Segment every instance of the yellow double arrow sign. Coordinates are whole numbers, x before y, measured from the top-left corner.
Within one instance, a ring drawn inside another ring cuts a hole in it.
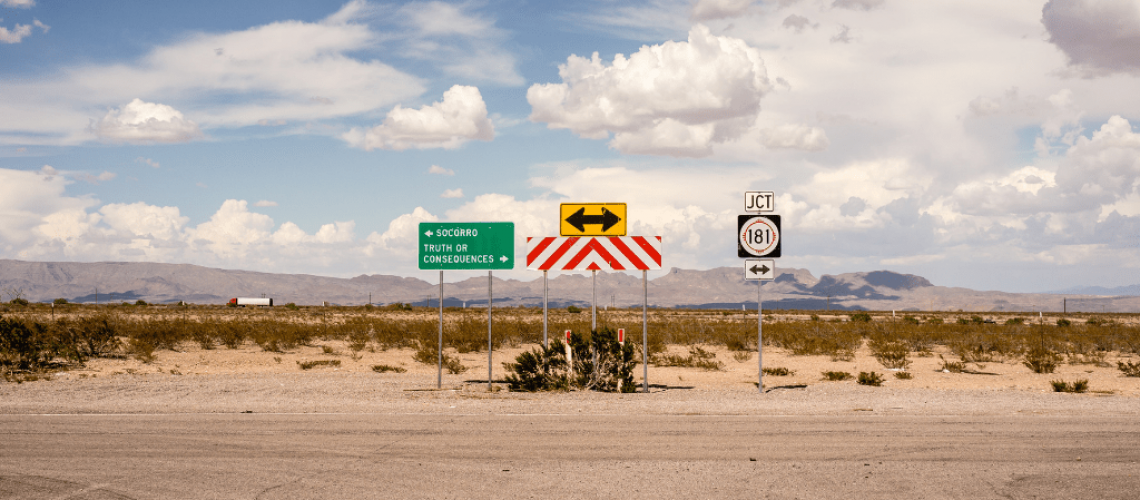
[[[562,203],[560,207],[560,236],[625,236],[627,231],[627,215],[625,203]]]

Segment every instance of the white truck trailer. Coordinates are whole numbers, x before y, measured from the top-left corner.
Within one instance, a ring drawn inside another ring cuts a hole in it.
[[[232,298],[228,303],[238,306],[265,306],[269,307],[273,306],[273,298]]]

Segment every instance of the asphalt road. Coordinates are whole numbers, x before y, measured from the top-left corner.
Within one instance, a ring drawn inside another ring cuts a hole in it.
[[[842,416],[671,415],[667,416],[284,414],[60,415],[0,415],[0,499],[71,499],[512,498],[970,498],[1140,498],[1140,425],[1134,415],[1073,416],[1019,415],[986,417],[889,415],[855,412]]]

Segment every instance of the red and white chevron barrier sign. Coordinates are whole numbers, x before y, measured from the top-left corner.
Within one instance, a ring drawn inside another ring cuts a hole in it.
[[[527,268],[531,270],[546,270],[569,271],[592,270],[617,271],[624,270],[657,270],[662,268],[661,246],[662,237],[626,236],[624,237],[527,237]]]

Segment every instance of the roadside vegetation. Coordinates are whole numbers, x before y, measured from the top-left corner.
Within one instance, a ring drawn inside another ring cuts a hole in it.
[[[265,352],[284,353],[301,346],[324,347],[326,342],[343,342],[342,352],[328,347],[323,354],[360,360],[361,351],[412,350],[414,361],[434,365],[438,360],[438,310],[401,304],[381,307],[318,307],[234,308],[222,306],[156,305],[142,302],[94,306],[55,301],[54,305],[14,302],[0,306],[0,374],[4,380],[15,382],[43,378],[55,371],[81,365],[94,358],[133,358],[147,364],[163,352],[194,346],[205,350],[255,347]],[[994,320],[973,314],[913,313],[902,316],[869,312],[839,313],[782,311],[781,319],[766,318],[763,333],[764,344],[800,356],[825,356],[837,361],[852,360],[857,349],[868,348],[884,369],[906,372],[914,358],[931,356],[937,347],[945,372],[973,374],[987,363],[1016,363],[1035,373],[1051,373],[1062,364],[1111,366],[1110,357],[1123,376],[1140,377],[1140,327],[1132,316],[1109,314],[1043,318],[1006,314]],[[651,364],[720,371],[725,365],[711,350],[711,346],[724,346],[738,364],[752,359],[757,340],[755,314],[739,311],[653,310],[649,318],[648,354]],[[452,374],[467,370],[453,353],[485,352],[487,345],[486,311],[446,307],[444,324],[445,364]],[[492,338],[495,350],[542,343],[542,311],[535,308],[496,308]],[[635,364],[641,362],[641,310],[601,311],[598,332],[623,326],[630,341],[623,346]],[[569,329],[586,352],[595,352],[589,314],[560,310],[550,311],[550,339],[559,339]],[[543,370],[558,370],[556,353],[538,350],[526,361]],[[568,386],[616,387],[614,380],[568,381]],[[561,384],[556,380],[542,382],[542,386]]]

